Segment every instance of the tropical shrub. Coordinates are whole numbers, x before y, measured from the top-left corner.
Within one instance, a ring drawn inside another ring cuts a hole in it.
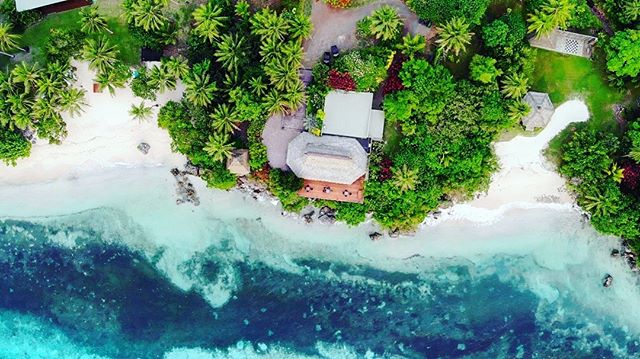
[[[352,77],[348,72],[340,72],[334,69],[331,69],[328,74],[328,86],[334,89],[341,90],[350,91],[354,91],[357,87],[356,83]]]
[[[269,173],[269,178],[268,185],[270,192],[279,198],[284,210],[294,212],[298,212],[304,208],[308,203],[307,199],[299,196],[296,192],[302,188],[303,181],[297,177],[292,172],[284,171],[277,169],[271,169]]]
[[[79,31],[74,29],[62,29],[52,28],[44,48],[45,55],[48,61],[58,61],[66,64],[70,59],[78,56],[83,45],[86,35]]]
[[[5,128],[0,126],[0,160],[6,164],[16,166],[18,158],[28,157],[30,154],[31,146],[31,142],[29,141],[19,132]]]
[[[640,72],[640,30],[634,30],[630,29],[617,32],[609,41],[605,48],[607,56],[607,69],[614,75],[619,78],[628,77],[636,77]]]
[[[156,100],[157,96],[158,87],[153,85],[149,80],[148,71],[146,66],[142,66],[136,69],[138,76],[133,79],[130,84],[131,89],[135,96],[145,99],[150,100]]]
[[[496,68],[496,64],[497,60],[492,58],[476,54],[474,55],[470,64],[470,75],[473,80],[478,81],[484,84],[495,83],[497,77],[501,75],[502,71]]]
[[[330,6],[334,8],[341,9],[347,8],[351,5],[352,1],[350,0],[325,0],[326,3]]]
[[[335,66],[340,71],[344,73],[348,73],[356,83],[355,89],[358,91],[374,92],[384,80],[387,72],[386,65],[386,58],[390,55],[390,51],[383,48],[371,47],[351,51],[345,54],[338,59]],[[328,80],[331,81],[331,74]]]
[[[408,0],[407,4],[421,19],[430,20],[438,24],[443,23],[457,17],[465,19],[472,24],[480,24],[481,21],[490,3],[490,0]]]
[[[15,0],[4,0],[0,5],[0,14],[2,14],[5,20],[8,21],[17,32],[22,32],[28,28],[31,25],[42,19],[42,15],[40,11],[35,10],[31,10],[19,12],[16,9]]]

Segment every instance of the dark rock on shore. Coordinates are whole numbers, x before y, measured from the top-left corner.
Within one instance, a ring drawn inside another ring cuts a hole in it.
[[[313,217],[316,211],[312,210],[311,211],[307,213],[302,215],[302,216],[306,223],[312,223],[313,221]]]
[[[150,149],[150,145],[147,143],[141,142],[137,147],[137,149],[141,152],[146,155],[148,153]]]
[[[603,286],[607,288],[611,286],[613,282],[613,277],[611,275],[607,274],[604,279],[603,282]]]
[[[336,221],[335,214],[335,210],[329,207],[325,206],[324,206],[320,209],[319,213],[318,218],[321,222],[326,223],[333,223]]]
[[[187,176],[192,173],[185,171],[181,171],[176,168],[170,169],[170,172],[176,181],[176,192],[178,197],[176,200],[176,204],[191,203],[195,206],[199,206],[200,202],[194,187]]]
[[[374,233],[370,233],[369,236],[372,241],[376,241],[382,238],[382,234],[378,232],[372,232]]]
[[[400,235],[400,230],[398,229],[393,229],[395,230],[390,230],[388,234],[390,238],[398,238]]]

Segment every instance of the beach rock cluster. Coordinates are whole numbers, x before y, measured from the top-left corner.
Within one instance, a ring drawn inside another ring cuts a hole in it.
[[[637,264],[637,257],[635,253],[631,249],[626,241],[623,241],[620,249],[612,249],[611,256],[615,257],[619,257],[623,258],[633,272],[639,272],[640,270]]]
[[[174,168],[170,171],[176,181],[176,192],[178,197],[176,200],[176,204],[191,203],[195,206],[199,206],[200,202],[194,187],[190,180],[189,180],[188,176],[193,174],[187,171],[188,170],[181,171],[177,168]]]
[[[369,234],[369,236],[372,241],[376,241],[382,238],[382,234],[378,232],[373,232]]]
[[[267,191],[266,187],[254,181],[249,180],[245,177],[239,177],[238,180],[237,190],[243,193],[250,195],[254,200],[263,201],[273,201],[277,199]]]
[[[150,145],[147,143],[141,142],[137,147],[137,149],[145,155],[148,154],[148,153],[150,149]]]
[[[318,220],[324,223],[334,223],[336,220],[336,215],[335,210],[329,207],[325,206],[324,206],[319,210]]]

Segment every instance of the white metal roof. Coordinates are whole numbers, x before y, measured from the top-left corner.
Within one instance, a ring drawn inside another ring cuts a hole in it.
[[[16,6],[16,10],[19,12],[33,9],[65,1],[67,0],[15,0]]]
[[[323,126],[322,133],[326,134],[358,138],[369,138],[369,127],[372,108],[373,97],[373,93],[358,92],[332,91],[326,96],[324,107],[325,116],[323,120]]]
[[[385,122],[384,112],[379,110],[372,110],[371,112],[369,130],[369,137],[373,140],[382,141],[383,137],[384,127],[384,120]]]

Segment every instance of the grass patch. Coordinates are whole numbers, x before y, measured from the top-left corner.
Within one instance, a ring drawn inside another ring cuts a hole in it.
[[[588,59],[574,56],[570,56],[539,49],[536,61],[536,68],[533,76],[531,89],[535,91],[548,92],[553,103],[556,107],[568,100],[578,98],[585,101],[591,116],[587,124],[571,125],[550,142],[547,154],[551,160],[557,163],[561,147],[570,132],[577,126],[587,126],[600,131],[617,132],[618,128],[613,112],[613,105],[624,101],[625,97],[624,93],[609,85],[603,73],[594,62]]]
[[[80,20],[79,9],[66,12],[48,15],[45,19],[26,30],[22,37],[21,42],[23,46],[29,46],[33,52],[34,59],[41,63],[45,63],[44,50],[51,29],[55,28],[62,29],[80,29]],[[105,34],[111,42],[118,46],[119,52],[119,59],[128,65],[137,65],[140,61],[140,44],[131,34],[123,19],[117,16],[107,16],[109,27],[113,34]]]

